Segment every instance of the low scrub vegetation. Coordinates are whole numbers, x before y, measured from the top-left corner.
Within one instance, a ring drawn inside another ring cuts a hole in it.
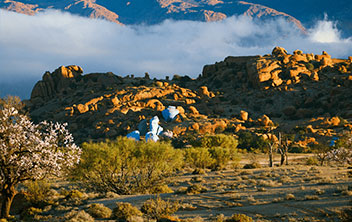
[[[168,217],[174,213],[179,209],[179,203],[177,202],[166,201],[161,199],[158,195],[155,199],[151,199],[143,203],[142,208],[141,206],[141,211],[145,214],[150,218],[160,220],[160,219]]]
[[[94,203],[89,206],[88,213],[95,218],[99,218],[103,219],[106,218],[110,218],[112,214],[112,210],[110,208],[106,207],[102,204],[101,204]]]
[[[153,143],[139,142],[126,138],[120,137],[113,141],[107,141],[99,143],[85,143],[81,146],[83,151],[81,161],[73,174],[73,178],[81,182],[85,186],[93,190],[104,192],[110,191],[119,194],[146,193],[152,191],[155,186],[164,183],[166,178],[172,174],[177,169],[181,167],[183,162],[183,157],[180,151],[173,148],[170,143],[162,142]]]
[[[120,203],[116,203],[116,207],[113,209],[113,213],[112,214],[115,219],[117,219],[117,221],[131,221],[132,218],[137,216],[141,216],[143,215],[141,211],[130,203],[118,202]]]
[[[228,164],[230,160],[235,161],[239,161],[239,155],[237,149],[238,142],[236,138],[232,136],[223,134],[219,134],[215,135],[206,135],[197,141],[192,144],[197,147],[185,149],[185,161],[192,167],[197,168],[201,168],[222,169]]]

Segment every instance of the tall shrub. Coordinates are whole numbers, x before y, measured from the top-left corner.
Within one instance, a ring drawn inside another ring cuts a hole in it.
[[[84,143],[82,146],[83,151],[80,163],[73,173],[74,178],[80,181],[87,187],[97,191],[104,192],[111,191],[120,194],[129,194],[137,192],[148,192],[152,190],[153,186],[165,182],[166,178],[182,165],[182,153],[178,150],[174,149],[169,143],[163,142],[139,142],[123,137],[119,137],[114,141],[108,141],[97,143]]]

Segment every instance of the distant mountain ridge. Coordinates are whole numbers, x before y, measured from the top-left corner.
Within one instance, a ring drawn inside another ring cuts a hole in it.
[[[107,0],[74,0],[58,1],[50,0],[46,1],[42,0],[0,0],[0,8],[19,13],[30,15],[34,15],[39,12],[48,9],[55,9],[92,18],[102,18],[120,24],[156,24],[168,19],[202,21],[218,21],[234,15],[246,15],[250,17],[263,19],[276,17],[280,17],[294,23],[299,29],[304,30],[304,28],[300,21],[288,14],[262,5],[244,1],[214,0],[132,0],[111,1]]]

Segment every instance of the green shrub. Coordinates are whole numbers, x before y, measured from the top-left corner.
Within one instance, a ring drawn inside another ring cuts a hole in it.
[[[214,163],[214,161],[211,156],[208,149],[206,148],[189,148],[185,149],[185,163],[189,164],[191,167],[198,168],[202,168],[202,169],[211,167]]]
[[[261,165],[260,164],[256,162],[251,162],[253,163],[246,164],[242,167],[245,169],[252,169],[261,168]]]
[[[207,192],[207,188],[200,184],[193,184],[187,188],[186,193],[189,194],[197,194]]]
[[[79,211],[74,210],[64,215],[65,219],[64,221],[69,222],[93,222],[95,221],[94,218],[84,211],[85,210]]]
[[[150,192],[151,190],[151,193],[155,194],[166,193],[173,193],[173,190],[166,185],[165,184],[163,185],[157,185],[152,188],[151,188]]]
[[[169,216],[176,212],[179,208],[179,203],[177,202],[164,201],[158,196],[157,198],[148,200],[144,202],[141,208],[141,211],[149,217],[153,219],[157,219],[158,220]]]
[[[209,152],[210,152],[212,157],[214,160],[214,164],[212,168],[215,169],[220,169],[224,168],[229,161],[237,159],[236,157],[238,157],[237,150],[232,148],[226,147],[213,147],[209,148]]]
[[[103,219],[106,218],[110,218],[112,214],[112,210],[109,208],[104,206],[103,204],[94,203],[90,205],[87,211],[88,211],[89,214],[95,218],[99,218]]]
[[[209,148],[214,147],[218,147],[235,149],[236,148],[238,144],[238,140],[233,136],[222,134],[218,134],[214,135],[206,135],[200,139],[200,146]]]
[[[21,219],[25,221],[33,221],[35,216],[42,213],[43,211],[43,210],[38,208],[32,207],[29,208],[25,210],[21,213]]]
[[[65,197],[67,199],[83,199],[85,195],[81,192],[78,190],[74,190],[76,189],[69,191]]]
[[[222,134],[219,134],[215,135],[206,135],[200,139],[200,145],[203,147],[207,148],[210,154],[213,161],[211,168],[216,169],[222,168],[231,160],[238,160],[239,155],[238,157],[237,148],[238,142],[236,138],[233,136]],[[206,164],[210,164],[209,160]]]
[[[49,194],[51,190],[50,185],[51,184],[44,180],[39,180],[41,181],[29,181],[25,183],[25,187],[27,188],[26,193],[27,193],[26,198],[29,203],[34,206],[40,206],[45,205],[45,204],[48,200]]]
[[[173,148],[170,143],[162,142],[138,142],[124,137],[120,137],[113,141],[109,141],[98,143],[84,143],[82,146],[83,151],[80,163],[73,173],[73,177],[87,187],[97,191],[104,192],[110,191],[119,194],[129,194],[138,192],[142,193],[149,192],[158,184],[163,184],[166,178],[171,175],[174,171],[182,166],[183,159],[182,152]]]
[[[118,202],[117,204],[116,202],[117,207],[113,209],[113,214],[112,212],[113,217],[120,221],[126,221],[130,219],[131,217],[136,216],[141,216],[143,215],[142,212],[135,207],[129,203],[123,202]]]
[[[306,68],[310,71],[313,71],[315,67],[314,66],[312,63],[307,63],[305,64]]]
[[[246,215],[242,214],[233,214],[231,217],[225,220],[227,222],[253,222],[253,219],[250,217]]]
[[[317,158],[315,157],[308,157],[306,161],[306,165],[319,165],[319,162]]]
[[[238,147],[242,149],[245,149],[249,151],[252,149],[256,149],[264,151],[265,147],[267,147],[267,143],[262,136],[259,136],[246,131],[239,131],[237,135],[238,137]]]

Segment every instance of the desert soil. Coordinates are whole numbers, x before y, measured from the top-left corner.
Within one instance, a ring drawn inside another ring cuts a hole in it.
[[[221,213],[228,217],[238,212],[252,217],[257,221],[339,221],[337,213],[352,204],[352,186],[351,169],[345,166],[308,166],[303,164],[307,155],[290,155],[291,165],[271,168],[265,167],[254,169],[231,169],[220,171],[209,171],[202,175],[192,175],[192,168],[179,173],[168,186],[176,192],[168,194],[161,194],[162,199],[181,202],[182,207],[174,214],[181,219],[201,217],[206,221],[210,221]],[[156,196],[154,195],[129,195],[116,198],[105,198],[89,200],[87,206],[91,203],[101,203],[113,209],[116,202],[129,202],[139,207],[147,200]],[[207,190],[200,193],[185,193],[186,189],[196,183]],[[259,162],[266,164],[266,155],[257,155]],[[279,156],[274,158],[278,162]]]

